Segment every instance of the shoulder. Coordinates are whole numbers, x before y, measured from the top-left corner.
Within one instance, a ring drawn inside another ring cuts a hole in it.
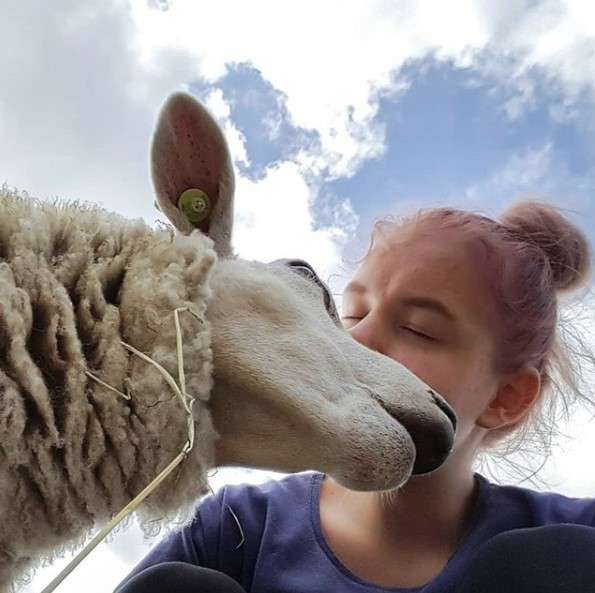
[[[308,471],[289,475],[259,483],[228,484],[222,487],[213,495],[208,496],[199,503],[191,529],[193,543],[206,566],[225,572],[246,586],[250,582],[258,558],[264,548],[269,548],[277,539],[304,528],[309,507],[310,494],[317,472]]]
[[[523,513],[527,517],[527,521],[536,526],[557,523],[572,523],[595,526],[595,498],[589,497],[585,498],[573,497],[551,491],[539,491],[514,485],[500,485],[489,482],[486,478],[479,476],[486,493],[486,499],[490,506],[503,510],[507,509],[511,512]]]
[[[196,521],[200,524],[203,538],[208,541],[218,540],[220,545],[226,548],[238,546],[242,542],[249,544],[261,538],[268,518],[270,524],[271,517],[288,515],[288,508],[295,514],[309,505],[310,495],[317,472],[307,471],[283,476],[278,479],[269,479],[260,483],[227,484],[219,489],[216,493],[201,500],[196,510]]]
[[[308,471],[284,476],[258,483],[227,484],[201,499],[197,505],[191,521],[159,542],[127,578],[126,581],[149,566],[168,561],[180,561],[222,571],[234,578],[249,590],[253,572],[264,542],[271,548],[271,542],[304,528],[312,491],[317,477],[322,476],[318,472]]]
[[[235,518],[241,517],[248,522],[249,527],[256,527],[262,523],[265,516],[277,511],[282,512],[289,508],[296,510],[300,507],[308,504],[314,479],[319,474],[310,471],[286,475],[259,483],[228,484],[222,487],[211,502],[204,501],[199,504],[198,511],[203,519],[206,509],[214,504],[218,506],[221,512],[221,519],[228,525],[232,519],[236,524]]]
[[[263,502],[269,504],[277,502],[285,504],[301,501],[309,492],[314,478],[319,474],[311,470],[297,473],[284,475],[258,483],[227,484],[221,488],[217,495],[222,503],[234,503],[241,506],[249,506],[254,503]]]

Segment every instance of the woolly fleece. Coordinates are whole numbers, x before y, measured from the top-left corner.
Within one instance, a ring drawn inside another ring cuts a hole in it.
[[[167,227],[155,231],[140,220],[130,221],[94,205],[74,203],[46,203],[4,189],[0,189],[0,526],[0,591],[6,591],[17,577],[83,543],[94,525],[105,521],[139,493],[181,450],[187,439],[186,415],[181,404],[156,368],[122,347],[121,339],[151,357],[178,380],[173,309],[188,306],[205,321],[181,312],[187,392],[198,399],[194,405],[196,434],[193,452],[145,503],[140,513],[142,520],[187,521],[194,502],[209,490],[206,471],[213,466],[216,435],[207,405],[212,387],[212,357],[209,325],[204,316],[210,294],[209,277],[217,257],[211,240],[198,232],[183,237]],[[85,370],[130,396],[129,401],[86,376]]]

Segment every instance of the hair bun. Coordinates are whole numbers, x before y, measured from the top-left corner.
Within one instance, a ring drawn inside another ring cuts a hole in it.
[[[554,206],[536,201],[521,201],[508,208],[501,218],[502,224],[521,239],[537,246],[544,252],[550,262],[554,287],[558,291],[567,291],[575,289],[586,283],[589,277],[591,266],[591,256],[589,242],[586,236],[581,230],[562,215]]]

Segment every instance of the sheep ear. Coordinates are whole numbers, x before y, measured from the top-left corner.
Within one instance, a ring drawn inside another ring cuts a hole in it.
[[[233,217],[234,174],[227,143],[217,123],[204,107],[188,94],[176,93],[168,98],[161,110],[153,137],[151,149],[151,172],[156,198],[156,204],[178,230],[186,235],[196,228],[213,239],[217,253],[222,257],[231,256],[231,236]]]

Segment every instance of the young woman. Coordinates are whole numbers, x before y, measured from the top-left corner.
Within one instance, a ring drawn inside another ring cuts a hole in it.
[[[516,437],[520,445],[530,430],[555,431],[547,421],[556,399],[572,396],[572,359],[564,356],[559,329],[558,296],[587,284],[591,254],[585,235],[554,208],[537,202],[520,202],[508,210],[498,222],[470,212],[442,208],[422,211],[410,218],[377,222],[369,249],[343,296],[343,324],[356,340],[404,364],[447,399],[458,415],[456,442],[449,459],[436,472],[412,477],[401,489],[388,492],[353,492],[319,472],[304,472],[256,486],[227,486],[200,504],[193,524],[160,543],[122,584],[118,593],[159,591],[228,592],[342,592],[421,591],[425,593],[554,592],[595,591],[595,499],[573,499],[558,494],[493,484],[472,469],[480,454]],[[557,375],[568,379],[569,391],[555,390]]]

